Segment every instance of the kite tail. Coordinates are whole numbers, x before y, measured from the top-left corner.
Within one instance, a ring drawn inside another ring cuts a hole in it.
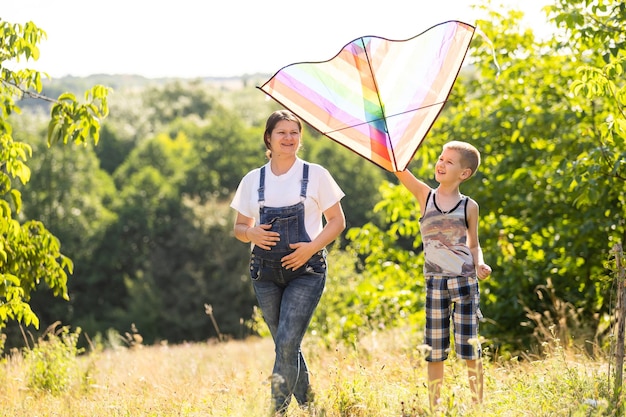
[[[498,63],[495,51],[495,47],[491,41],[483,31],[477,26],[476,25],[475,32],[476,33],[482,37],[486,43],[490,46],[494,63],[497,69],[496,78],[497,80],[501,72],[501,69]]]

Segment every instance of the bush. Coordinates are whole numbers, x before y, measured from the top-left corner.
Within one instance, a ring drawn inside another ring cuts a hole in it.
[[[83,350],[76,347],[82,329],[78,328],[74,333],[70,333],[68,325],[57,330],[58,322],[50,327],[34,347],[25,353],[25,362],[28,368],[28,387],[35,390],[57,394],[65,392],[75,383],[80,381],[80,371],[78,365],[77,357]]]

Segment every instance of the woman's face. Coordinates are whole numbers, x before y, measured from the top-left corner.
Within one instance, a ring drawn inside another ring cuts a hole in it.
[[[301,132],[297,123],[293,121],[285,120],[281,120],[276,125],[271,133],[269,144],[270,144],[270,149],[272,153],[272,158],[280,156],[295,156],[300,146]]]

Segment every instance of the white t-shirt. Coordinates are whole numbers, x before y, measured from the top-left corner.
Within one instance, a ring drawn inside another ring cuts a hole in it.
[[[307,197],[304,202],[305,210],[305,224],[306,230],[311,240],[315,239],[323,229],[322,218],[323,212],[341,200],[345,195],[327,170],[320,165],[306,162],[309,166],[309,179],[307,189]],[[273,174],[269,163],[265,165],[265,199],[264,206],[269,207],[282,207],[294,205],[301,201],[300,194],[304,160],[296,157],[296,161],[289,171],[279,177]],[[244,176],[239,185],[230,206],[243,215],[255,219],[255,225],[259,224],[260,210],[258,190],[260,177],[260,168],[256,168]]]

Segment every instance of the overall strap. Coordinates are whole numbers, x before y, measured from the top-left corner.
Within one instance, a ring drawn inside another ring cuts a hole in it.
[[[309,175],[309,165],[305,163],[303,166],[303,176],[301,185],[300,196],[303,201],[306,197],[306,195],[308,184],[309,178],[308,173]]]
[[[309,165],[305,163],[303,166],[303,176],[301,184],[300,197],[304,200],[306,197],[307,190],[309,178]],[[264,197],[265,175],[265,165],[260,170],[260,176],[258,192],[258,201],[263,208],[265,199]]]
[[[265,206],[264,205],[264,195],[265,175],[265,166],[262,166],[260,172],[260,178],[258,192],[258,201],[261,207]]]

